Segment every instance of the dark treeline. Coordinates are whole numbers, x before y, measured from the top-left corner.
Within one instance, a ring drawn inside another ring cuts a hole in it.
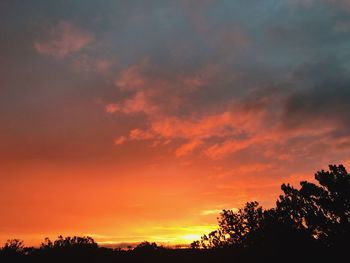
[[[331,165],[329,171],[320,171],[315,174],[316,184],[304,181],[299,184],[301,188],[297,189],[288,184],[281,185],[283,193],[278,199],[274,208],[264,210],[257,202],[250,202],[237,212],[229,210],[223,210],[218,219],[218,229],[204,236],[198,241],[193,242],[190,249],[168,249],[154,243],[144,242],[132,249],[126,251],[122,250],[99,247],[91,237],[60,237],[53,241],[46,238],[39,248],[24,247],[23,241],[15,239],[7,242],[0,251],[0,262],[219,262],[223,260],[234,262],[341,262],[348,262],[350,258],[348,250],[350,243],[350,176],[343,165]]]

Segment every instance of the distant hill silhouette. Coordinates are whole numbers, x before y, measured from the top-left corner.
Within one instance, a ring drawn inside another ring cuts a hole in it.
[[[316,184],[304,181],[299,184],[301,188],[297,189],[288,184],[281,185],[283,193],[278,199],[274,208],[264,210],[257,202],[250,202],[236,212],[229,210],[223,210],[218,219],[218,229],[206,235],[191,244],[191,249],[168,249],[146,241],[141,243],[133,249],[127,250],[114,249],[99,247],[91,237],[65,237],[59,236],[55,241],[46,238],[39,248],[24,247],[23,241],[17,239],[9,240],[0,250],[0,262],[163,262],[218,262],[222,261],[239,262],[338,262],[341,258],[343,263],[349,261],[348,249],[350,242],[350,176],[343,165],[329,165],[329,171],[320,171],[315,174]]]

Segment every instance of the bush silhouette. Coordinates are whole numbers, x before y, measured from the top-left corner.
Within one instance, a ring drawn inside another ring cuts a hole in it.
[[[10,256],[16,256],[23,255],[25,252],[25,248],[22,240],[16,239],[9,239],[4,245],[4,246],[1,251],[3,255]]]
[[[45,238],[44,242],[42,243],[40,248],[43,249],[48,249],[69,248],[90,249],[98,248],[96,247],[98,247],[96,242],[90,237],[77,237],[79,236],[69,237],[69,236],[64,238],[63,236],[59,236],[53,243],[49,238]]]
[[[151,243],[147,241],[144,241],[137,245],[133,250],[133,251],[138,252],[152,252],[158,250],[163,248],[159,246],[154,242]]]

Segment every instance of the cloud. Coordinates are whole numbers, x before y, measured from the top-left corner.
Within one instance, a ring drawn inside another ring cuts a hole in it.
[[[175,146],[174,155],[180,157],[188,155],[201,148],[202,153],[213,159],[217,159],[255,144],[261,139],[261,135],[256,136],[257,131],[265,127],[266,117],[270,118],[279,111],[269,112],[268,108],[270,104],[271,94],[267,93],[258,94],[254,93],[247,100],[237,101],[232,100],[222,105],[220,110],[215,109],[196,113],[197,109],[193,108],[187,98],[199,92],[206,86],[215,85],[218,69],[210,65],[186,74],[174,72],[169,74],[146,59],[121,71],[115,80],[115,85],[126,97],[117,102],[106,104],[107,113],[119,113],[131,116],[142,114],[145,128],[132,129],[127,136],[127,140],[155,140],[152,146],[164,146],[166,141],[182,140],[182,144]],[[192,113],[183,115],[187,110]]]
[[[157,120],[152,121],[150,125],[150,129],[162,137],[167,138],[175,138],[173,137],[191,139],[196,138],[203,139],[214,136],[223,136],[235,133],[234,129],[234,121],[236,121],[232,116],[230,112],[225,112],[216,114],[211,114],[190,118],[192,117],[183,118],[171,116]]]
[[[106,112],[113,113],[119,112],[127,115],[141,113],[145,115],[147,129],[137,129],[131,130],[128,136],[128,140],[148,140],[157,139],[153,146],[162,145],[166,143],[159,143],[160,139],[164,141],[185,140],[185,142],[177,146],[174,152],[175,156],[182,157],[190,154],[201,147],[206,155],[213,159],[221,158],[231,153],[244,149],[253,143],[257,143],[260,137],[254,137],[256,130],[262,127],[266,116],[266,110],[262,105],[267,103],[265,98],[260,97],[255,100],[243,103],[230,103],[225,106],[226,111],[214,113],[206,112],[192,116],[190,115],[178,116],[177,107],[169,107],[168,99],[159,101],[155,99],[166,90],[179,84],[183,84],[182,88],[189,92],[193,92],[193,85],[200,85],[194,80],[195,84],[180,80],[177,84],[173,84],[164,80],[148,78],[142,77],[134,65],[121,74],[122,81],[118,81],[118,86],[125,92],[133,92],[132,98],[127,98],[120,102],[106,105]],[[129,79],[130,75],[135,77],[126,82],[125,79]],[[178,100],[179,104],[186,103],[182,100]],[[163,82],[169,85],[158,85]],[[224,141],[216,144],[216,140]]]
[[[154,119],[160,116],[168,116],[184,110],[184,103],[190,108],[190,96],[203,87],[210,83],[211,79],[215,77],[217,70],[216,66],[210,64],[203,66],[198,69],[184,73],[182,72],[170,71],[160,65],[154,64],[151,60],[146,58],[141,60],[140,63],[130,66],[122,70],[115,78],[114,83],[120,92],[126,95],[124,99],[111,104],[118,105],[118,111],[127,114],[145,114],[149,118]]]
[[[45,38],[46,39],[35,41],[34,43],[34,47],[37,52],[44,55],[50,55],[54,57],[61,58],[65,57],[71,53],[77,52],[81,50],[93,42],[94,38],[92,34],[88,32],[81,30],[73,24],[69,22],[65,21],[61,21],[55,26],[49,29]]]
[[[114,103],[110,103],[109,105],[108,103],[105,107],[106,112],[109,113],[114,113],[118,111],[119,111],[119,105]]]
[[[345,8],[345,9],[350,11],[350,2],[347,0],[323,0],[323,2],[328,3],[328,4],[336,6],[336,7]]]
[[[289,3],[292,5],[296,5],[304,7],[311,7],[318,4],[325,4],[350,11],[350,2],[347,0],[289,0]]]
[[[256,157],[257,161],[291,162],[312,153],[316,155],[318,150],[332,141],[345,147],[347,139],[334,138],[347,131],[340,131],[348,121],[341,117],[348,109],[344,101],[348,98],[345,75],[347,71],[337,68],[341,61],[327,61],[332,59],[330,48],[338,41],[327,41],[335,33],[340,40],[343,36],[339,36],[347,30],[346,20],[329,21],[318,14],[327,11],[323,9],[314,11],[312,18],[299,13],[297,19],[283,20],[276,24],[275,20],[281,18],[279,12],[288,8],[288,3],[279,4],[264,21],[256,20],[244,23],[237,18],[237,23],[213,23],[209,8],[217,8],[213,2],[208,2],[207,6],[193,15],[189,20],[197,34],[193,43],[201,43],[199,47],[209,57],[203,56],[191,64],[179,52],[174,53],[186,62],[178,66],[175,60],[167,60],[161,55],[151,53],[138,63],[126,66],[115,76],[114,83],[119,93],[119,99],[106,103],[106,112],[136,119],[140,122],[124,134],[126,143],[132,141],[149,140],[151,147],[162,147],[172,151],[175,157],[202,156],[216,161],[245,154]],[[251,26],[259,22],[265,33],[263,37]],[[316,1],[299,1],[294,4],[312,7]],[[323,1],[323,3],[340,5],[342,1]],[[321,124],[327,121],[335,125],[332,129]],[[327,86],[337,86],[337,96]],[[252,6],[248,3],[243,5],[242,10]],[[217,58],[223,59],[217,64],[213,63]],[[290,50],[295,56],[289,55],[285,50]],[[268,3],[260,4],[268,8]],[[328,106],[323,108],[319,102]],[[318,29],[322,25],[326,30]]]
[[[133,91],[142,89],[147,83],[147,81],[142,74],[142,71],[146,68],[149,63],[149,59],[143,59],[140,63],[129,67],[125,69],[119,74],[118,75],[114,82],[115,84],[120,90],[125,91]]]
[[[160,73],[156,74],[152,73],[152,66],[148,59],[144,59],[138,64],[129,67],[120,72],[114,82],[117,88],[128,95],[124,100],[114,103],[116,111],[118,111],[127,114],[137,114],[142,113],[148,116],[153,116],[158,114],[162,111],[171,110],[177,108],[177,99],[176,95],[169,97],[168,92],[175,88],[171,79],[163,78]],[[165,97],[168,97],[167,101],[164,100]]]
[[[211,146],[206,150],[206,154],[211,158],[214,159],[218,159],[229,154],[231,154],[244,149],[252,145],[255,140],[249,139],[251,140],[240,140],[242,141],[236,140],[228,140],[220,144],[216,144],[212,146]]]
[[[157,92],[150,90],[146,91],[139,91],[134,94],[131,98],[125,100],[121,107],[120,107],[123,112],[127,114],[140,113],[152,114],[158,110],[158,106],[157,105],[152,103],[152,99],[155,93]]]
[[[190,153],[200,145],[203,143],[202,141],[198,140],[194,140],[187,143],[183,144],[179,147],[176,149],[175,154],[178,157],[184,156]]]
[[[212,215],[220,215],[218,214],[222,213],[223,209],[230,210],[231,210],[236,213],[237,211],[238,213],[238,208],[224,208],[222,209],[217,209],[203,210],[201,213],[201,215],[205,216]]]
[[[337,22],[334,27],[334,31],[340,33],[346,33],[350,32],[350,22],[346,22],[340,21],[341,22]]]
[[[144,118],[143,128],[131,129],[124,142],[135,140],[153,140],[152,147],[164,147],[168,145],[174,146],[173,154],[177,157],[185,157],[196,153],[214,160],[219,160],[244,151],[253,152],[258,160],[273,159],[277,162],[290,161],[308,156],[318,156],[320,148],[333,143],[346,147],[350,123],[346,118],[344,113],[350,110],[347,102],[350,97],[347,87],[349,83],[345,68],[339,67],[339,61],[326,61],[318,63],[300,65],[289,78],[287,84],[282,82],[278,88],[260,88],[252,91],[238,100],[229,100],[220,107],[201,111],[191,108],[191,114],[180,114],[187,102],[186,98],[177,95],[197,93],[202,91],[192,86],[214,85],[213,78],[188,81],[188,76],[175,76],[169,79],[167,74],[162,73],[155,76],[150,72],[158,67],[149,68],[149,62],[142,61],[141,63],[128,68],[119,75],[117,87],[128,96],[119,102],[106,105],[106,112],[121,113],[130,116],[137,114],[143,114]],[[170,91],[175,91],[169,101],[165,94]]]
[[[342,130],[347,133],[350,131],[350,122],[346,114],[350,109],[349,103],[350,95],[350,80],[346,66],[342,66],[340,61],[334,60],[332,61],[325,61],[321,63],[302,65],[295,76],[300,84],[306,83],[307,87],[301,87],[288,96],[285,104],[283,118],[283,124],[290,129],[304,127],[324,129],[323,127],[330,127],[334,129]]]
[[[130,131],[129,136],[130,140],[145,140],[149,139],[154,138],[154,136],[151,132],[147,131],[139,130],[141,129],[134,129]]]
[[[73,60],[72,64],[72,68],[77,72],[85,72],[87,73],[94,72],[102,74],[108,72],[111,66],[111,63],[106,59],[97,59],[87,55],[88,54],[82,54]]]
[[[116,145],[120,145],[124,143],[126,140],[125,136],[120,136],[120,137],[114,140],[114,144]]]

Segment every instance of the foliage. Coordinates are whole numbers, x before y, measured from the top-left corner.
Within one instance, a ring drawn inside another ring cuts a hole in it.
[[[64,237],[60,235],[53,243],[49,238],[45,238],[44,242],[41,245],[41,249],[45,249],[70,248],[74,247],[77,248],[97,248],[97,243],[90,237],[80,237],[76,236],[70,237]]]
[[[250,235],[259,228],[263,219],[263,211],[257,202],[251,202],[246,204],[246,205],[243,209],[239,209],[237,213],[231,210],[223,210],[218,219],[219,229],[212,232],[208,235],[204,235],[202,238],[201,244],[203,248],[222,248],[228,246],[244,246],[249,238]]]
[[[288,184],[283,184],[281,187],[283,193],[276,202],[276,207],[268,210],[263,210],[257,202],[247,203],[244,208],[236,212],[229,210],[223,210],[218,219],[219,228],[208,235],[204,235],[201,240],[201,246],[204,248],[245,247],[262,246],[267,240],[277,245],[281,240],[285,240],[285,244],[304,245],[318,244],[327,247],[333,247],[343,245],[350,241],[350,176],[343,165],[331,165],[328,171],[321,170],[315,174],[315,178],[319,185],[304,181],[300,183],[301,188],[297,189]]]
[[[24,247],[24,243],[22,240],[16,239],[12,239],[7,241],[2,249],[2,252],[8,254],[23,254],[25,250]]]
[[[155,251],[161,248],[162,247],[160,247],[154,242],[151,243],[147,241],[143,241],[145,242],[142,242],[136,246],[133,250],[135,251],[142,252],[150,252]]]
[[[199,249],[201,245],[200,241],[196,240],[197,241],[193,241],[190,245],[191,249]]]

